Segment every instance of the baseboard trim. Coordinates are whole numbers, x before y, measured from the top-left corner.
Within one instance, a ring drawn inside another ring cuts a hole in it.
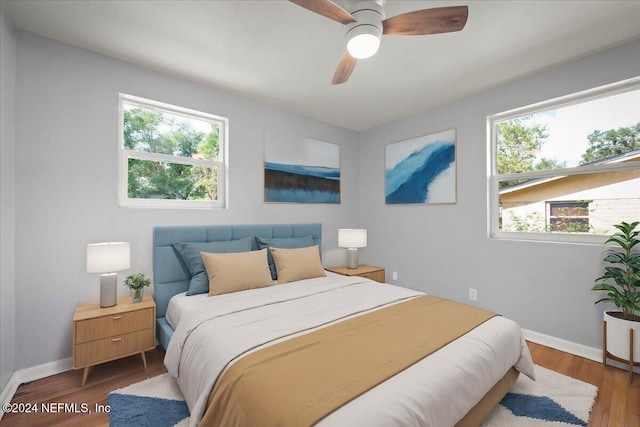
[[[50,362],[32,367],[16,371],[12,374],[0,397],[0,403],[6,403],[10,402],[21,384],[40,379],[53,375],[68,371],[72,369],[72,358],[67,358],[61,360]],[[0,419],[2,419],[4,412],[0,407]]]
[[[591,347],[544,334],[526,329],[522,329],[525,339],[533,342],[578,356],[599,362],[602,362],[602,349]]]
[[[18,378],[17,372],[14,372],[9,378],[7,384],[0,395],[0,403],[10,403],[17,390],[20,384],[21,384]],[[0,407],[0,421],[4,414],[4,410]]]
[[[46,363],[18,371],[20,374],[19,378],[23,384],[24,383],[36,380],[71,370],[72,368],[72,358],[68,358]]]

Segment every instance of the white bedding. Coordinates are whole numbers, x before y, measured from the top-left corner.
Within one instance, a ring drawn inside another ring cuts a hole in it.
[[[166,368],[177,380],[191,413],[190,425],[197,425],[203,414],[210,391],[220,373],[238,357],[256,349],[346,318],[421,295],[415,291],[358,277],[347,277],[328,273],[328,277],[305,280],[288,284],[216,296],[176,296],[170,302],[166,317],[175,330],[170,341],[165,359]],[[512,366],[528,376],[534,378],[533,363],[519,327],[513,321],[500,317],[495,317],[414,365],[348,403],[320,421],[317,426],[452,426],[470,410]]]
[[[192,309],[192,307],[196,307],[204,301],[209,298],[208,294],[199,294],[188,296],[183,292],[172,297],[168,305],[165,315],[165,319],[170,326],[175,330],[181,319],[184,314],[189,313]]]

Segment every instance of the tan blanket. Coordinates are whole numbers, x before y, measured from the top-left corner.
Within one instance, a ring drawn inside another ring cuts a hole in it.
[[[415,363],[491,318],[495,313],[431,296],[423,296],[343,321],[248,354],[231,366],[220,378],[210,396],[208,406],[200,425],[208,427],[219,426],[311,426],[341,406]]]

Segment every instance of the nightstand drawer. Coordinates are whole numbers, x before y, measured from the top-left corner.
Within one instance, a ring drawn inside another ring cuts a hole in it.
[[[382,271],[379,271],[368,273],[359,274],[360,277],[366,278],[382,283],[384,283],[385,279],[385,274],[384,270],[380,270]]]
[[[76,345],[83,343],[132,332],[152,328],[154,323],[154,312],[153,308],[139,310],[110,315],[79,321],[76,322],[76,332],[75,341]]]
[[[144,350],[150,349],[154,347],[154,336],[153,327],[143,330],[127,334],[120,335],[76,345],[75,347],[74,368],[77,368],[120,357],[125,355],[138,353]]]

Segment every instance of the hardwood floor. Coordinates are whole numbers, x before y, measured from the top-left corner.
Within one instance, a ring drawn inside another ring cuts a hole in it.
[[[595,385],[600,389],[590,416],[589,427],[640,427],[640,375],[634,374],[633,384],[629,384],[628,372],[609,366],[605,367],[600,363],[529,342],[528,343],[533,359],[536,364],[563,374]]]
[[[144,369],[140,355],[136,355],[99,365],[92,368],[85,387],[81,387],[82,374],[83,370],[69,371],[28,383],[22,384],[18,389],[12,402],[29,404],[34,403],[74,403],[78,404],[78,411],[81,411],[81,404],[87,404],[92,413],[67,413],[62,406],[59,413],[28,413],[22,414],[6,413],[0,421],[0,426],[4,427],[17,426],[33,427],[40,426],[109,426],[108,413],[95,411],[95,404],[103,406],[107,404],[106,398],[109,392],[166,372],[163,362],[164,352],[159,347],[146,353],[148,367]]]
[[[1,427],[21,426],[108,426],[108,413],[94,412],[95,404],[106,405],[106,396],[111,391],[166,372],[163,362],[164,351],[158,348],[147,353],[148,368],[143,370],[140,356],[133,356],[94,367],[84,388],[80,387],[82,370],[70,371],[21,385],[12,402],[19,403],[77,403],[80,411],[80,404],[85,403],[92,412],[79,414],[64,412],[57,413],[5,414],[0,423]],[[544,367],[598,386],[599,393],[592,411],[589,427],[640,427],[640,375],[635,374],[633,385],[629,384],[627,372],[611,367],[604,367],[599,363],[532,343],[528,343],[535,363]]]

